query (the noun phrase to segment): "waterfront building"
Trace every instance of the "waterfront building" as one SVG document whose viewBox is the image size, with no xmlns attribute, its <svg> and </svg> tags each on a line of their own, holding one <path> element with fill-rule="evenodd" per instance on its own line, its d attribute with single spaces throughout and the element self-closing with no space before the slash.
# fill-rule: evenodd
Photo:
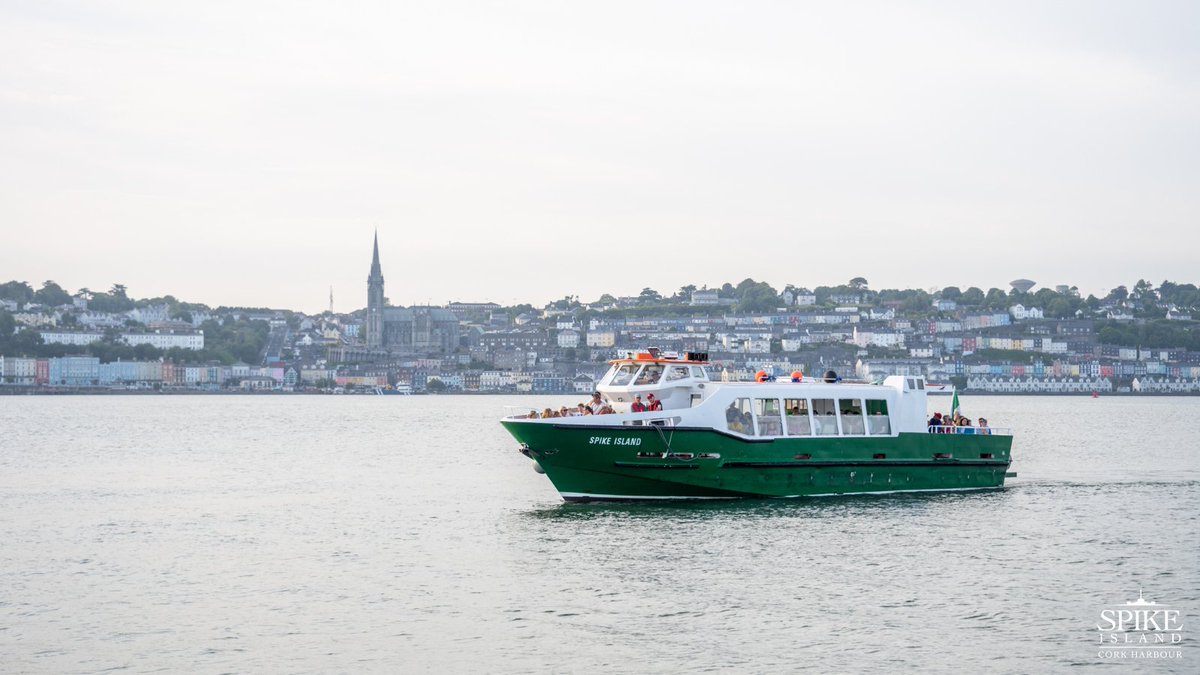
<svg viewBox="0 0 1200 675">
<path fill-rule="evenodd" d="M 50 385 L 77 386 L 92 386 L 98 383 L 100 363 L 98 357 L 86 356 L 65 356 L 63 357 L 49 359 L 48 368 L 48 377 Z"/>
<path fill-rule="evenodd" d="M 34 384 L 38 375 L 37 359 L 25 357 L 8 357 L 0 356 L 0 383 L 19 385 L 27 385 Z"/>
</svg>

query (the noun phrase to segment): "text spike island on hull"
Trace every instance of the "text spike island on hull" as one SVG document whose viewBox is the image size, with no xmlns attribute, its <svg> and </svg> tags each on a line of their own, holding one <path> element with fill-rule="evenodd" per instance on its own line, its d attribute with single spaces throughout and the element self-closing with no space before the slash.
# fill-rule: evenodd
<svg viewBox="0 0 1200 675">
<path fill-rule="evenodd" d="M 652 350 L 615 360 L 597 388 L 614 413 L 556 417 L 510 416 L 501 421 L 539 471 L 545 473 L 566 501 L 790 497 L 1002 488 L 1011 462 L 1012 435 L 1006 429 L 927 425 L 924 378 L 894 375 L 877 384 L 840 381 L 836 376 L 813 380 L 796 373 L 782 382 L 760 373 L 757 382 L 713 382 L 706 354 L 686 353 L 682 357 Z M 648 401 L 650 393 L 663 404 L 661 409 L 636 412 L 635 400 Z"/>
</svg>

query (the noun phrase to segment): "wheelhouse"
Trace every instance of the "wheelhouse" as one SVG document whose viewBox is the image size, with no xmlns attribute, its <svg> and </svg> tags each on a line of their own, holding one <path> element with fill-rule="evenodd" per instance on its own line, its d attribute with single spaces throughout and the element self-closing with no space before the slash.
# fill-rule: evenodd
<svg viewBox="0 0 1200 675">
<path fill-rule="evenodd" d="M 664 409 L 692 408 L 703 399 L 706 385 L 710 380 L 706 353 L 687 352 L 681 356 L 652 348 L 645 352 L 628 353 L 626 357 L 610 361 L 610 369 L 601 379 L 597 387 L 618 413 L 629 412 L 634 401 L 639 397 L 647 405 L 651 394 L 662 403 Z"/>
</svg>

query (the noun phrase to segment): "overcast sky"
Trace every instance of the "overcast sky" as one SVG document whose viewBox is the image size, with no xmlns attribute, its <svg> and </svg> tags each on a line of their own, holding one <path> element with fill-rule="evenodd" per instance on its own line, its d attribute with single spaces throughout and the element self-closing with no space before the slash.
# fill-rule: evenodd
<svg viewBox="0 0 1200 675">
<path fill-rule="evenodd" d="M 481 300 L 542 303 L 571 293 L 584 299 L 755 278 L 777 285 L 833 285 L 864 275 L 872 287 L 1003 286 L 1018 276 L 1099 293 L 1139 279 L 1198 282 L 1200 190 L 1200 2 L 1133 2 L 848 3 L 755 2 L 212 2 L 0 2 L 0 279 L 55 280 L 71 289 L 124 283 L 138 297 L 165 294 L 207 303 L 322 310 L 332 285 L 339 312 L 364 306 L 372 232 L 378 228 L 388 298 L 395 304 Z"/>
</svg>

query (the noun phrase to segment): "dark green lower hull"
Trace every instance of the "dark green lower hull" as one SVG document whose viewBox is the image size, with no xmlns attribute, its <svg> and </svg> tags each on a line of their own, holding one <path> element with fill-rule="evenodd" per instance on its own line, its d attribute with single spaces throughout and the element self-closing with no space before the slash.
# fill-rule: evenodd
<svg viewBox="0 0 1200 675">
<path fill-rule="evenodd" d="M 825 496 L 830 495 L 987 489 L 1003 487 L 1010 460 L 1011 436 L 986 435 L 902 434 L 896 437 L 858 437 L 747 439 L 709 429 L 683 428 L 577 426 L 505 420 L 503 424 L 522 445 L 521 451 L 534 459 L 567 501 Z"/>
</svg>

